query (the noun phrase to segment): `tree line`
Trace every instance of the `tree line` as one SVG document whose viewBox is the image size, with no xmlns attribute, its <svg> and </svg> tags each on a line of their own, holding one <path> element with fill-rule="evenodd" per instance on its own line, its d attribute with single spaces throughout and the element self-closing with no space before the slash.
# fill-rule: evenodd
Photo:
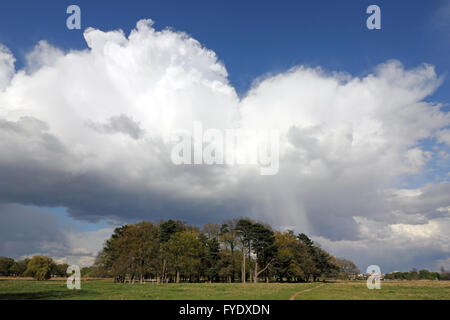
<svg viewBox="0 0 450 320">
<path fill-rule="evenodd" d="M 34 257 L 16 261 L 14 259 L 5 257 L 0 257 L 0 276 L 21 277 L 32 277 L 38 280 L 46 280 L 52 277 L 67 277 L 67 272 L 68 264 L 58 264 L 54 262 L 52 258 L 41 256 L 34 256 Z"/>
<path fill-rule="evenodd" d="M 296 234 L 292 231 L 283 232 L 275 231 L 268 225 L 245 218 L 225 221 L 221 224 L 207 223 L 201 228 L 178 221 L 170 220 L 155 224 L 151 222 L 143 222 L 116 228 L 97 257 L 95 265 L 90 268 L 89 275 L 113 277 L 116 282 L 134 281 L 141 282 L 150 278 L 162 283 L 171 282 L 239 282 L 277 281 L 304 282 L 315 281 L 320 278 L 336 276 L 342 271 L 339 261 L 316 244 L 305 234 Z"/>
<path fill-rule="evenodd" d="M 441 273 L 437 272 L 431 272 L 426 269 L 422 269 L 418 271 L 414 268 L 408 272 L 400 272 L 398 271 L 386 274 L 384 278 L 387 280 L 450 280 L 450 273 L 445 271 L 442 267 Z"/>
<path fill-rule="evenodd" d="M 268 225 L 245 218 L 226 220 L 223 224 L 207 223 L 200 228 L 180 221 L 172 220 L 162 221 L 158 223 L 146 222 L 126 225 L 116 228 L 99 253 L 93 266 L 81 269 L 81 277 L 103 277 L 114 278 L 115 282 L 142 282 L 146 279 L 152 279 L 160 283 L 175 282 L 256 282 L 260 281 L 271 282 L 309 282 L 324 278 L 357 279 L 360 271 L 352 261 L 342 258 L 335 258 L 314 242 L 304 233 L 296 234 L 292 231 L 281 232 L 274 230 Z M 67 277 L 68 264 L 57 264 L 50 257 L 36 256 L 17 261 L 11 258 L 0 257 L 0 276 L 26 276 L 41 280 L 57 277 Z M 441 270 L 441 274 L 424 270 L 417 272 L 414 268 L 411 272 L 398 272 L 387 274 L 384 279 L 449 279 L 449 272 Z"/>
</svg>

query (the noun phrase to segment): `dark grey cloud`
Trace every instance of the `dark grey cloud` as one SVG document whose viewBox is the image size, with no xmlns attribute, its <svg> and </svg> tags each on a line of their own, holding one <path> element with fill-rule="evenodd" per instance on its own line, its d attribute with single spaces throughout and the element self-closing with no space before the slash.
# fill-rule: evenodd
<svg viewBox="0 0 450 320">
<path fill-rule="evenodd" d="M 82 267 L 92 265 L 98 252 L 102 249 L 103 244 L 110 236 L 115 226 L 104 226 L 95 228 L 95 230 L 88 231 L 80 229 L 78 222 L 74 227 L 75 220 L 65 217 L 63 218 L 64 212 L 62 208 L 54 209 L 33 207 L 16 204 L 0 204 L 0 256 L 4 256 L 11 257 L 18 260 L 36 255 L 44 255 L 52 258 L 58 263 L 76 264 Z"/>
<path fill-rule="evenodd" d="M 15 204 L 0 204 L 0 256 L 12 257 L 18 259 L 24 256 L 37 253 L 53 255 L 63 255 L 67 254 L 69 246 L 68 240 L 64 232 L 63 226 L 54 215 L 35 208 L 27 207 Z"/>
</svg>

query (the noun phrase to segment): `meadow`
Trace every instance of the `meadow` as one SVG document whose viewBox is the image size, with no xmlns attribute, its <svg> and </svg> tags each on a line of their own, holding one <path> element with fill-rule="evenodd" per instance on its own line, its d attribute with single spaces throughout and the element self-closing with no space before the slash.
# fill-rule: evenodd
<svg viewBox="0 0 450 320">
<path fill-rule="evenodd" d="M 111 281 L 82 281 L 81 290 L 68 290 L 65 281 L 0 280 L 0 300 L 21 299 L 57 300 L 61 299 L 74 300 L 191 300 L 253 300 L 257 299 L 266 300 L 414 300 L 418 299 L 435 300 L 450 300 L 450 281 L 428 281 L 424 280 L 410 281 L 384 281 L 380 290 L 368 290 L 365 281 L 336 281 L 309 283 L 260 283 L 256 284 L 250 283 L 244 284 L 206 283 L 196 284 L 192 283 L 170 284 L 116 284 Z"/>
</svg>

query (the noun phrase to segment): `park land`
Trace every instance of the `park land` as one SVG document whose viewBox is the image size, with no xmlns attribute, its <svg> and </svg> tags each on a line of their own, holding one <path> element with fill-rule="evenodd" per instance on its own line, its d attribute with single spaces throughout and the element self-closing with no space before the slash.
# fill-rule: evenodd
<svg viewBox="0 0 450 320">
<path fill-rule="evenodd" d="M 380 290 L 368 290 L 365 281 L 335 281 L 308 283 L 231 283 L 181 283 L 155 284 L 149 283 L 143 284 L 115 283 L 111 280 L 102 280 L 82 281 L 80 290 L 67 290 L 66 282 L 59 280 L 44 281 L 26 280 L 5 280 L 0 281 L 0 299 L 36 299 L 57 300 L 61 299 L 90 300 L 107 300 L 111 299 L 120 300 L 124 299 L 171 300 L 191 299 L 220 300 L 238 299 L 247 300 L 259 299 L 268 300 L 355 300 L 378 300 L 382 299 L 393 300 L 437 299 L 442 300 L 450 300 L 450 281 L 415 280 L 391 281 L 382 281 Z"/>
</svg>

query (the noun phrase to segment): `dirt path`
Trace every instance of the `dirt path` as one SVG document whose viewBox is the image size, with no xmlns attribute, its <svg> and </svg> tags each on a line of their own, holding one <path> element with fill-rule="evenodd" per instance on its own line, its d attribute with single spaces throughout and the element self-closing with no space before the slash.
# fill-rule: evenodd
<svg viewBox="0 0 450 320">
<path fill-rule="evenodd" d="M 307 289 L 294 293 L 289 299 L 290 300 L 295 300 L 296 296 L 297 296 L 303 293 L 308 292 L 321 287 L 325 285 L 324 283 L 321 284 L 315 287 Z"/>
</svg>

